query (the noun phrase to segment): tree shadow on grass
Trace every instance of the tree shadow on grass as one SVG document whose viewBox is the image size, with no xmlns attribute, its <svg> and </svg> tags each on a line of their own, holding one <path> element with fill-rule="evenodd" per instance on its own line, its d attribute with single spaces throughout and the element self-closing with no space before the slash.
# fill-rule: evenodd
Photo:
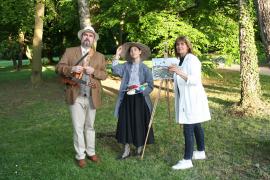
<svg viewBox="0 0 270 180">
<path fill-rule="evenodd" d="M 114 138 L 115 136 L 115 132 L 100 132 L 96 133 L 97 138 Z"/>
<path fill-rule="evenodd" d="M 226 92 L 239 93 L 240 90 L 239 87 L 222 86 L 210 85 L 204 85 L 204 86 L 207 90 L 208 91 L 214 91 L 223 93 Z"/>
<path fill-rule="evenodd" d="M 115 132 L 113 131 L 109 131 L 111 132 L 97 132 L 96 135 L 96 139 L 102 143 L 102 145 L 105 149 L 109 149 L 114 152 L 118 153 L 122 151 L 121 146 L 117 141 L 115 138 Z M 106 147 L 108 148 L 105 148 Z"/>
<path fill-rule="evenodd" d="M 269 98 L 270 98 L 270 94 L 266 93 L 263 93 L 263 96 Z"/>
<path fill-rule="evenodd" d="M 261 154 L 261 162 L 263 162 L 269 164 L 270 164 L 270 159 L 269 155 L 270 149 L 270 136 L 268 139 L 260 140 L 258 143 L 258 147 L 256 151 L 256 152 Z"/>
<path fill-rule="evenodd" d="M 208 100 L 213 102 L 216 103 L 220 104 L 221 105 L 227 106 L 231 106 L 236 103 L 234 101 L 224 100 L 219 98 L 213 97 L 208 97 Z"/>
</svg>

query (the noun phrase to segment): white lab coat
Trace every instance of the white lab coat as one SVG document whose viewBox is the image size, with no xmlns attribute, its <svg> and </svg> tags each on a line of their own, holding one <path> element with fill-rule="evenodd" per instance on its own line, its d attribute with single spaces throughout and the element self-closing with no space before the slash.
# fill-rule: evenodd
<svg viewBox="0 0 270 180">
<path fill-rule="evenodd" d="M 209 110 L 208 102 L 206 94 L 201 81 L 201 63 L 198 58 L 194 55 L 189 53 L 185 57 L 182 66 L 179 66 L 187 76 L 187 82 L 174 72 L 174 82 L 175 98 L 175 102 L 176 122 L 180 124 L 192 124 L 199 123 L 210 120 L 211 118 Z"/>
</svg>

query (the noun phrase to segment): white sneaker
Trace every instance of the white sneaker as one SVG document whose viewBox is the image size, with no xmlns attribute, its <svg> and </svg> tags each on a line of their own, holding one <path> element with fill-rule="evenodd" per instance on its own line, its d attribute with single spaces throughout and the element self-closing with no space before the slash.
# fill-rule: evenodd
<svg viewBox="0 0 270 180">
<path fill-rule="evenodd" d="M 206 156 L 205 151 L 195 151 L 194 150 L 192 159 L 197 160 L 201 160 L 206 159 Z"/>
<path fill-rule="evenodd" d="M 172 169 L 176 170 L 192 168 L 193 166 L 193 165 L 191 160 L 187 160 L 183 159 L 184 160 L 180 160 L 176 165 L 172 166 Z"/>
</svg>

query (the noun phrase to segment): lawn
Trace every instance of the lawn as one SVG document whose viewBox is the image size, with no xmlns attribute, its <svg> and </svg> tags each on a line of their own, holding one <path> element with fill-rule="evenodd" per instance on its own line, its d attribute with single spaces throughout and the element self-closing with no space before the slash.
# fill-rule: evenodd
<svg viewBox="0 0 270 180">
<path fill-rule="evenodd" d="M 203 124 L 205 131 L 206 151 L 208 158 L 204 161 L 193 161 L 194 168 L 183 171 L 174 171 L 170 168 L 183 156 L 184 141 L 181 126 L 167 120 L 167 110 L 165 98 L 162 98 L 158 105 L 153 125 L 155 133 L 155 144 L 147 146 L 144 161 L 134 157 L 121 161 L 114 160 L 121 151 L 121 147 L 116 141 L 114 137 L 116 126 L 116 119 L 112 116 L 116 97 L 103 92 L 103 107 L 97 111 L 95 126 L 96 132 L 96 153 L 101 156 L 102 160 L 100 164 L 94 164 L 88 161 L 88 166 L 84 169 L 78 168 L 74 162 L 74 152 L 72 138 L 72 126 L 68 108 L 63 99 L 63 87 L 59 82 L 52 67 L 43 68 L 43 76 L 44 82 L 40 88 L 33 88 L 29 82 L 31 71 L 26 65 L 19 73 L 7 67 L 0 68 L 0 124 L 0 155 L 0 179 L 133 179 L 270 179 L 270 114 L 260 114 L 250 117 L 239 117 L 231 113 L 230 109 L 235 102 L 240 100 L 239 73 L 228 71 L 219 71 L 223 79 L 213 77 L 205 78 L 204 83 L 208 96 L 212 116 L 212 120 Z M 260 76 L 264 100 L 270 103 L 270 83 L 269 76 Z"/>
</svg>

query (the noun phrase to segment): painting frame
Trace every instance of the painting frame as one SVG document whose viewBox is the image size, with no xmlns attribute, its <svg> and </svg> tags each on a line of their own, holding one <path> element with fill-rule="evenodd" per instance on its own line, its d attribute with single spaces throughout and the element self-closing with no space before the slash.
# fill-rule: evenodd
<svg viewBox="0 0 270 180">
<path fill-rule="evenodd" d="M 152 58 L 152 69 L 153 79 L 155 80 L 172 79 L 173 79 L 173 73 L 169 72 L 168 69 L 169 66 L 174 64 L 178 65 L 180 60 L 174 57 L 170 57 L 172 58 Z"/>
</svg>

